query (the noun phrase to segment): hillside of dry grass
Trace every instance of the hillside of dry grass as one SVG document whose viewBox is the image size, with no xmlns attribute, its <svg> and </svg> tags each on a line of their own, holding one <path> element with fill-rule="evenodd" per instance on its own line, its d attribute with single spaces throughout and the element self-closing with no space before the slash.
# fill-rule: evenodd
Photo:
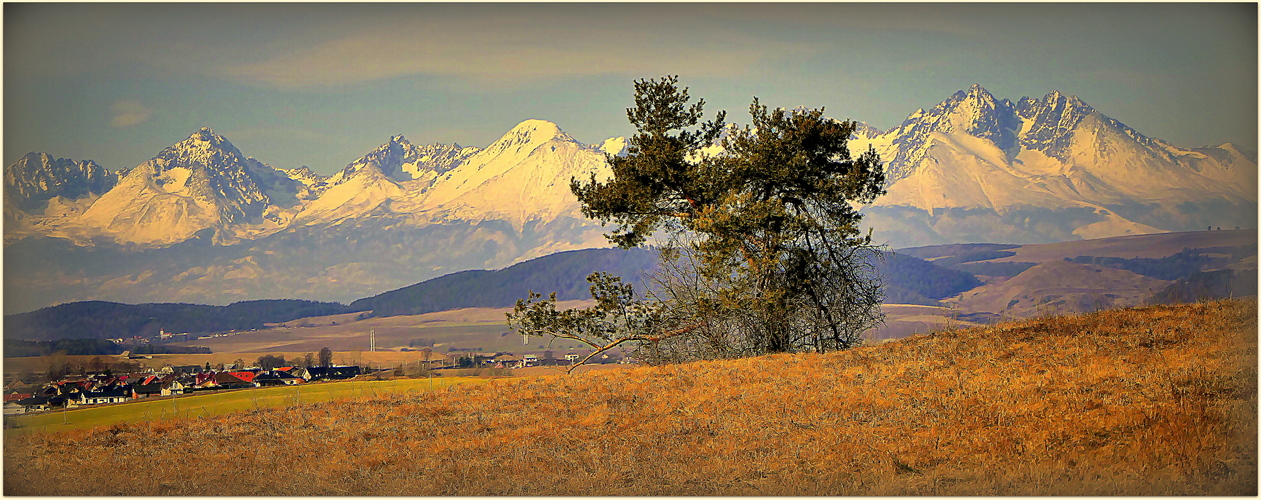
<svg viewBox="0 0 1261 500">
<path fill-rule="evenodd" d="M 14 495 L 555 495 L 865 495 L 912 494 L 953 495 L 1257 495 L 1257 303 L 1226 302 L 1110 311 L 1081 316 L 1041 319 L 918 336 L 896 342 L 821 355 L 789 355 L 545 377 L 505 379 L 479 386 L 428 393 L 312 404 L 298 409 L 253 411 L 231 416 L 4 438 L 4 493 Z"/>
</svg>

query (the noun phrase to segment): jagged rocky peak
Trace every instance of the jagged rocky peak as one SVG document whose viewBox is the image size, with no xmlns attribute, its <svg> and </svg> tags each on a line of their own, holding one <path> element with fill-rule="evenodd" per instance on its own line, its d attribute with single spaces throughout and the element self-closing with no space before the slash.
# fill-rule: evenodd
<svg viewBox="0 0 1261 500">
<path fill-rule="evenodd" d="M 91 160 L 76 161 L 65 158 L 55 158 L 46 153 L 31 152 L 6 167 L 4 174 L 4 195 L 14 202 L 17 207 L 24 209 L 31 209 L 54 197 L 60 196 L 70 199 L 76 199 L 91 195 L 98 195 L 107 191 L 117 183 L 118 176 Z"/>
<path fill-rule="evenodd" d="M 283 175 L 271 167 L 245 156 L 227 139 L 204 126 L 186 139 L 165 149 L 148 162 L 133 170 L 129 175 L 155 175 L 152 181 L 168 192 L 175 186 L 186 186 L 189 192 L 225 203 L 228 209 L 223 212 L 227 220 L 257 215 L 271 201 L 267 190 L 278 188 L 274 178 Z M 169 176 L 165 173 L 177 169 L 187 169 L 189 173 Z"/>
<path fill-rule="evenodd" d="M 456 144 L 437 144 L 417 146 L 409 142 L 402 134 L 389 137 L 388 141 L 344 168 L 342 174 L 343 180 L 366 169 L 374 170 L 397 181 L 405 181 L 424 177 L 427 170 L 439 174 L 456 167 L 473 154 L 477 152 L 477 148 L 466 148 Z"/>
<path fill-rule="evenodd" d="M 937 131 L 944 132 L 956 131 L 990 140 L 1000 148 L 1005 150 L 1015 146 L 1017 133 L 1021 125 L 1014 111 L 1012 103 L 1006 99 L 998 100 L 987 90 L 978 84 L 973 84 L 966 92 L 960 91 L 943 103 L 950 118 L 941 122 Z"/>
<path fill-rule="evenodd" d="M 874 137 L 882 133 L 880 130 L 862 121 L 855 121 L 855 128 L 851 138 L 856 137 Z M 916 112 L 922 113 L 922 108 Z"/>
<path fill-rule="evenodd" d="M 1016 106 L 1016 111 L 1022 118 L 1045 122 L 1070 123 L 1074 125 L 1084 116 L 1095 110 L 1076 96 L 1064 94 L 1057 90 L 1049 93 L 1041 99 L 1037 99 L 1029 97 L 1022 97 Z"/>
<path fill-rule="evenodd" d="M 1022 148 L 1039 151 L 1049 156 L 1066 162 L 1070 161 L 1072 138 L 1084 119 L 1092 115 L 1097 115 L 1099 124 L 1113 133 L 1124 135 L 1141 146 L 1149 149 L 1150 153 L 1170 161 L 1175 161 L 1172 155 L 1159 146 L 1155 140 L 1141 134 L 1117 120 L 1104 116 L 1080 98 L 1057 91 L 1052 91 L 1040 99 L 1023 97 L 1016 106 L 1016 112 L 1026 123 L 1025 131 L 1020 139 Z"/>
<path fill-rule="evenodd" d="M 208 127 L 203 127 L 185 139 L 163 150 L 154 158 L 159 161 L 159 167 L 167 169 L 179 167 L 202 167 L 214 170 L 235 169 L 243 169 L 246 158 L 231 142 L 222 136 L 215 133 Z"/>
<path fill-rule="evenodd" d="M 976 83 L 966 90 L 960 90 L 929 110 L 920 109 L 913 113 L 898 127 L 885 133 L 893 135 L 892 144 L 897 149 L 886 165 L 887 179 L 890 184 L 908 176 L 924 157 L 932 143 L 931 137 L 933 133 L 960 133 L 987 139 L 1004 151 L 1016 147 L 1021 119 L 1015 114 L 1013 105 L 1008 99 L 998 100 L 987 90 Z"/>
<path fill-rule="evenodd" d="M 319 180 L 320 176 L 317 174 L 307 166 L 304 165 L 297 168 L 282 170 L 282 171 L 291 178 L 302 182 L 305 184 L 313 184 Z"/>
<path fill-rule="evenodd" d="M 208 127 L 202 127 L 197 131 L 190 135 L 189 139 L 200 142 L 209 142 L 215 145 L 217 145 L 225 141 L 223 137 L 216 134 Z"/>
</svg>

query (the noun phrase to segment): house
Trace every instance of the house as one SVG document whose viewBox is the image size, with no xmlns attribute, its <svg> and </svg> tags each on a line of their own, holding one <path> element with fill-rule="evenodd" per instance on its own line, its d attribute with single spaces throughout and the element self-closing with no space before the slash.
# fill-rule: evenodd
<svg viewBox="0 0 1261 500">
<path fill-rule="evenodd" d="M 217 387 L 225 389 L 235 389 L 256 387 L 253 383 L 254 374 L 247 372 L 219 372 L 213 375 Z M 241 373 L 249 373 L 246 375 L 242 376 Z"/>
<path fill-rule="evenodd" d="M 4 404 L 3 415 L 11 415 L 25 413 L 27 408 L 17 403 L 16 401 L 6 401 Z"/>
<path fill-rule="evenodd" d="M 254 379 L 254 383 L 261 387 L 266 386 L 295 385 L 306 381 L 286 371 L 278 371 L 260 373 Z"/>
<path fill-rule="evenodd" d="M 191 390 L 189 384 L 188 385 L 189 378 L 184 378 L 179 375 L 173 374 L 163 378 L 159 383 L 162 385 L 162 396 L 169 396 L 173 394 L 185 393 L 186 391 Z"/>
<path fill-rule="evenodd" d="M 138 399 L 165 395 L 163 386 L 160 382 L 154 381 L 150 383 L 138 384 L 131 386 L 133 399 Z"/>
<path fill-rule="evenodd" d="M 515 367 L 521 364 L 522 358 L 516 356 L 510 353 L 497 353 L 490 361 L 500 367 Z"/>
<path fill-rule="evenodd" d="M 54 396 L 49 398 L 48 405 L 52 408 L 77 408 L 80 404 L 80 399 L 78 394 L 71 396 Z"/>
<path fill-rule="evenodd" d="M 194 375 L 193 387 L 197 389 L 207 389 L 216 388 L 218 385 L 216 378 L 217 373 L 213 372 L 202 372 Z"/>
<path fill-rule="evenodd" d="M 522 366 L 526 367 L 539 366 L 539 360 L 537 355 L 531 354 L 524 354 L 522 360 Z"/>
<path fill-rule="evenodd" d="M 89 391 L 80 393 L 79 402 L 86 405 L 95 404 L 117 403 L 126 401 L 132 397 L 131 386 L 118 386 L 120 387 L 97 391 Z"/>
<path fill-rule="evenodd" d="M 228 372 L 235 377 L 247 383 L 253 383 L 254 379 L 260 372 L 260 370 L 242 370 L 238 371 Z"/>
<path fill-rule="evenodd" d="M 54 407 L 51 397 L 45 396 L 35 396 L 27 399 L 17 401 L 16 403 L 24 408 L 24 412 L 44 411 Z"/>
<path fill-rule="evenodd" d="M 306 372 L 306 380 L 319 380 L 323 379 L 334 380 L 354 378 L 362 373 L 360 366 L 332 366 L 328 367 L 307 367 Z"/>
<path fill-rule="evenodd" d="M 5 403 L 14 402 L 32 397 L 34 394 L 30 392 L 25 393 L 12 393 L 4 395 L 3 400 Z"/>
</svg>

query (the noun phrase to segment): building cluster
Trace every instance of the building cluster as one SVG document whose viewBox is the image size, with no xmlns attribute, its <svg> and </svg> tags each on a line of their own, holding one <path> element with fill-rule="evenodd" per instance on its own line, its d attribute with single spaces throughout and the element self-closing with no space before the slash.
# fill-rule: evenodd
<svg viewBox="0 0 1261 500">
<path fill-rule="evenodd" d="M 493 353 L 471 352 L 457 356 L 454 352 L 447 355 L 455 358 L 454 367 L 487 367 L 508 368 L 512 369 L 537 366 L 564 366 L 576 363 L 587 357 L 592 351 L 586 351 L 569 351 L 558 357 L 554 351 L 544 351 L 539 354 L 529 353 L 518 356 L 514 354 L 501 352 Z M 596 356 L 586 362 L 591 364 L 623 363 L 628 361 L 621 354 L 614 352 L 607 352 Z"/>
<path fill-rule="evenodd" d="M 8 415 L 100 404 L 117 403 L 140 399 L 207 391 L 301 384 L 313 381 L 347 379 L 366 373 L 360 366 L 316 366 L 306 367 L 290 366 L 268 369 L 228 365 L 222 370 L 212 370 L 208 365 L 168 366 L 158 369 L 150 369 L 136 373 L 112 374 L 108 371 L 73 376 L 42 384 L 30 384 L 15 380 L 4 387 L 4 414 Z M 591 351 L 571 351 L 558 356 L 552 350 L 538 354 L 487 353 L 479 352 L 433 354 L 425 363 L 427 369 L 479 368 L 488 367 L 512 369 L 539 366 L 555 366 L 572 365 L 587 357 Z M 629 362 L 620 353 L 601 353 L 586 362 L 594 364 Z"/>
<path fill-rule="evenodd" d="M 113 374 L 99 373 L 59 380 L 40 385 L 30 385 L 15 381 L 4 388 L 4 414 L 16 414 L 99 404 L 126 402 L 130 400 L 216 390 L 302 384 L 310 381 L 348 379 L 364 373 L 360 366 L 297 367 L 281 367 L 269 370 L 254 368 L 223 370 L 206 370 L 200 365 L 168 366 L 159 370 L 143 373 Z"/>
</svg>

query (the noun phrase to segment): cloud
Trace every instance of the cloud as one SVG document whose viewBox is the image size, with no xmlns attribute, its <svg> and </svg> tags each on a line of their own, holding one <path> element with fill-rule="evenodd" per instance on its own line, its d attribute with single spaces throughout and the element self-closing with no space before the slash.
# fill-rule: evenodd
<svg viewBox="0 0 1261 500">
<path fill-rule="evenodd" d="M 147 121 L 152 115 L 152 110 L 138 100 L 132 99 L 115 102 L 110 109 L 113 115 L 109 125 L 116 128 L 123 128 L 132 126 Z"/>
<path fill-rule="evenodd" d="M 691 76 L 743 76 L 755 73 L 766 59 L 811 51 L 809 44 L 763 39 L 732 31 L 695 30 L 645 29 L 641 26 L 622 28 L 607 26 L 592 27 L 589 19 L 566 26 L 529 24 L 481 19 L 474 24 L 457 21 L 438 27 L 361 31 L 264 60 L 226 68 L 226 74 L 241 81 L 286 88 L 342 85 L 412 75 L 457 77 L 478 85 L 511 86 L 521 83 L 578 76 L 607 75 L 648 75 L 682 73 Z"/>
</svg>

